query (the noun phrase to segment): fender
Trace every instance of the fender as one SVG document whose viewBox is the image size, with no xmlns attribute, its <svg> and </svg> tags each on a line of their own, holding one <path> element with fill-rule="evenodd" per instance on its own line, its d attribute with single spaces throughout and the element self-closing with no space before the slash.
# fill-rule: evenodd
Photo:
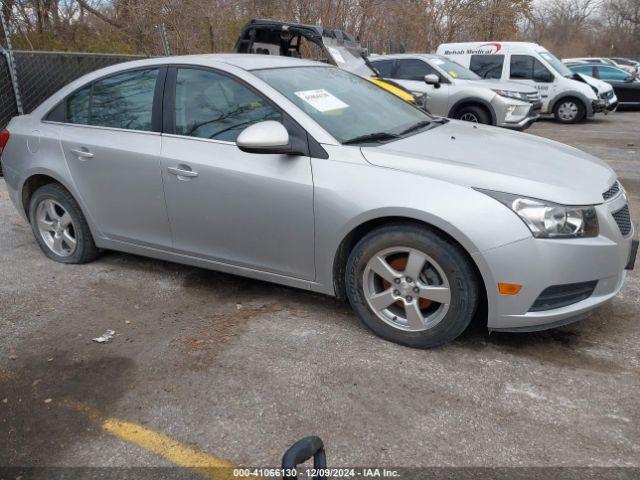
<svg viewBox="0 0 640 480">
<path fill-rule="evenodd" d="M 483 255 L 473 241 L 461 231 L 446 221 L 425 211 L 417 209 L 389 207 L 391 208 L 381 208 L 367 211 L 353 218 L 341 229 L 338 243 L 333 246 L 333 252 L 329 261 L 332 268 L 332 278 L 317 279 L 316 283 L 312 286 L 313 290 L 333 296 L 340 296 L 340 280 L 335 277 L 340 274 L 337 269 L 342 258 L 340 248 L 349 235 L 359 227 L 370 222 L 378 220 L 383 221 L 391 221 L 395 218 L 399 221 L 414 221 L 427 224 L 441 231 L 458 243 L 466 252 L 477 269 L 482 281 L 482 289 L 487 293 L 489 286 L 497 284 L 493 274 Z M 487 294 L 489 318 L 498 314 L 493 296 Z"/>
<path fill-rule="evenodd" d="M 461 105 L 471 103 L 475 103 L 480 104 L 487 108 L 490 114 L 491 118 L 491 125 L 496 125 L 497 121 L 497 116 L 493 107 L 490 103 L 483 99 L 476 97 L 467 97 L 457 101 L 451 108 L 448 113 L 447 117 L 451 118 L 453 114 Z"/>
<path fill-rule="evenodd" d="M 95 241 L 99 238 L 106 238 L 100 230 L 87 209 L 81 197 L 73 186 L 65 180 L 55 171 L 41 167 L 36 167 L 27 171 L 24 175 L 24 180 L 19 185 L 17 191 L 17 196 L 16 200 L 21 208 L 19 210 L 25 220 L 27 220 L 28 210 L 29 206 L 23 204 L 23 194 L 26 182 L 35 175 L 44 175 L 52 178 L 70 192 L 78 204 L 86 220 Z"/>
<path fill-rule="evenodd" d="M 557 102 L 563 98 L 570 97 L 574 97 L 582 101 L 585 108 L 586 116 L 589 117 L 593 116 L 594 113 L 593 108 L 592 101 L 589 99 L 582 93 L 575 90 L 567 90 L 560 92 L 550 99 L 548 105 L 548 112 L 552 113 L 555 106 Z"/>
</svg>

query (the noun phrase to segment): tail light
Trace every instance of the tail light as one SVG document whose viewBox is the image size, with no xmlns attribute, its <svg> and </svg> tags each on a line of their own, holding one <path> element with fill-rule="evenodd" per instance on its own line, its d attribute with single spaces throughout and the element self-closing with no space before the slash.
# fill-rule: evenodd
<svg viewBox="0 0 640 480">
<path fill-rule="evenodd" d="M 3 151 L 10 138 L 10 134 L 8 130 L 6 129 L 5 129 L 0 132 L 0 153 L 1 155 Z"/>
</svg>

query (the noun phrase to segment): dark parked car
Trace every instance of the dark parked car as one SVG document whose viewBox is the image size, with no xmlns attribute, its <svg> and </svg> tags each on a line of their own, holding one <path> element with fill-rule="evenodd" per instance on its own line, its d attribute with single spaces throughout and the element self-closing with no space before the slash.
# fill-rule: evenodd
<svg viewBox="0 0 640 480">
<path fill-rule="evenodd" d="M 591 76 L 611 84 L 619 101 L 619 106 L 627 106 L 640 107 L 640 80 L 627 72 L 615 67 L 605 65 L 587 64 L 569 64 L 568 66 L 573 72 Z"/>
</svg>

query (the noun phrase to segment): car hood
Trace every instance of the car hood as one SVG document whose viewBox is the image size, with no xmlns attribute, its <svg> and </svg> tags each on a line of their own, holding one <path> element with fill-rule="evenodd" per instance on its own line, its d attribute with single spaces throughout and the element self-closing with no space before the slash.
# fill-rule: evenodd
<svg viewBox="0 0 640 480">
<path fill-rule="evenodd" d="M 614 89 L 609 83 L 608 83 L 590 76 L 583 74 L 575 73 L 580 77 L 588 84 L 596 88 L 599 93 L 604 93 Z"/>
<path fill-rule="evenodd" d="M 435 178 L 465 186 L 516 194 L 568 205 L 598 204 L 603 202 L 602 194 L 614 183 L 616 176 L 613 170 L 599 159 L 572 147 L 528 134 L 504 130 L 499 128 L 451 120 L 447 123 L 409 137 L 375 147 L 363 147 L 361 151 L 366 160 L 373 165 L 399 170 Z"/>
<path fill-rule="evenodd" d="M 527 85 L 522 84 L 515 82 L 504 81 L 499 79 L 483 79 L 481 80 L 462 80 L 466 85 L 470 85 L 480 87 L 493 89 L 497 89 L 509 91 L 514 91 L 524 93 L 536 93 L 537 90 Z"/>
</svg>

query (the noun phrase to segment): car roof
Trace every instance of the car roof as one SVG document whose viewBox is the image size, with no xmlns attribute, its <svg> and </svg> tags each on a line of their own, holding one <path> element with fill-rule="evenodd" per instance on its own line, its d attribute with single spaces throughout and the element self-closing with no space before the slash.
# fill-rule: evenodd
<svg viewBox="0 0 640 480">
<path fill-rule="evenodd" d="M 390 59 L 397 59 L 408 58 L 406 59 L 414 58 L 435 59 L 442 58 L 446 58 L 446 56 L 433 54 L 421 53 L 402 53 L 398 54 L 378 55 L 372 58 L 370 56 L 370 61 Z"/>
<path fill-rule="evenodd" d="M 249 71 L 258 69 L 309 66 L 327 66 L 327 64 L 319 62 L 283 56 L 259 54 L 246 54 L 201 54 L 181 56 L 157 57 L 118 64 L 117 67 L 130 68 L 135 64 L 140 67 L 167 64 L 184 64 L 208 66 L 214 67 L 223 64 L 231 65 L 241 69 Z"/>
<path fill-rule="evenodd" d="M 503 47 L 522 47 L 539 49 L 541 48 L 546 50 L 543 46 L 532 42 L 506 41 L 493 40 L 495 41 L 483 41 L 461 42 L 448 42 L 440 44 L 438 48 L 445 46 L 449 47 L 452 46 L 480 46 L 494 44 L 499 44 Z"/>
<path fill-rule="evenodd" d="M 338 68 L 324 63 L 282 56 L 257 54 L 197 54 L 197 55 L 158 57 L 129 61 L 108 66 L 88 73 L 70 82 L 40 104 L 32 113 L 38 115 L 47 111 L 59 100 L 73 91 L 101 78 L 129 70 L 140 69 L 148 67 L 168 65 L 183 65 L 207 67 L 228 70 L 224 67 L 233 67 L 248 71 L 275 68 L 310 67 L 317 67 Z"/>
</svg>

